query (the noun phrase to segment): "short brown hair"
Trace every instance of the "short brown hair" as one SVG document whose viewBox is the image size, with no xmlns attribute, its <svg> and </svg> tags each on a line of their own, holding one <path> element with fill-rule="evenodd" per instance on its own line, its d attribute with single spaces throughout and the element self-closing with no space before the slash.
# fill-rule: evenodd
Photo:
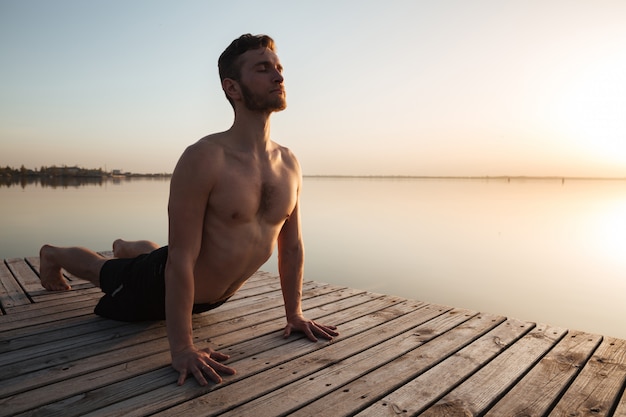
<svg viewBox="0 0 626 417">
<path fill-rule="evenodd" d="M 272 51 L 275 51 L 275 44 L 273 39 L 266 35 L 258 35 L 244 34 L 232 42 L 224 51 L 220 56 L 218 60 L 218 67 L 220 79 L 222 82 L 226 77 L 238 81 L 241 75 L 241 66 L 239 65 L 238 58 L 247 51 L 262 48 L 267 48 Z"/>
</svg>

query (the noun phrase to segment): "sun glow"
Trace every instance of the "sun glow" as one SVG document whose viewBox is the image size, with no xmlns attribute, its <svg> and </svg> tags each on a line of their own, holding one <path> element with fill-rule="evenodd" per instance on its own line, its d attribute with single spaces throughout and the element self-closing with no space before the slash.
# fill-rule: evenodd
<svg viewBox="0 0 626 417">
<path fill-rule="evenodd" d="M 626 218 L 623 213 L 626 213 L 626 199 L 616 200 L 610 205 L 604 207 L 596 213 L 597 222 L 593 223 L 592 234 L 595 238 L 590 242 L 592 251 L 602 257 L 607 261 L 614 262 L 623 265 L 625 261 L 624 254 L 624 249 L 626 246 Z"/>
</svg>

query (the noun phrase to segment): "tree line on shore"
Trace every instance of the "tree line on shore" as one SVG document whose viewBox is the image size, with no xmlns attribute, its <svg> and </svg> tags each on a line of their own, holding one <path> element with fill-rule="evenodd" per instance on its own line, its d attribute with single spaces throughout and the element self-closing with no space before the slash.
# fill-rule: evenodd
<svg viewBox="0 0 626 417">
<path fill-rule="evenodd" d="M 70 167 L 64 166 L 58 167 L 54 165 L 50 167 L 43 166 L 39 169 L 30 169 L 23 165 L 18 169 L 8 166 L 4 167 L 0 167 L 0 176 L 7 178 L 32 177 L 61 177 L 65 176 L 70 177 L 100 177 L 108 175 L 101 168 L 97 169 L 88 169 L 77 167 Z"/>
<path fill-rule="evenodd" d="M 5 178 L 10 178 L 61 177 L 71 177 L 96 178 L 120 176 L 133 177 L 167 177 L 171 175 L 165 173 L 153 174 L 139 174 L 128 172 L 121 172 L 120 170 L 106 171 L 101 168 L 95 169 L 91 169 L 74 166 L 70 167 L 66 166 L 59 166 L 53 165 L 49 167 L 43 166 L 38 169 L 30 169 L 23 165 L 19 168 L 15 168 L 8 166 L 0 167 L 0 177 Z"/>
<path fill-rule="evenodd" d="M 43 166 L 38 169 L 30 169 L 23 166 L 17 169 L 8 166 L 0 167 L 0 187 L 5 187 L 20 186 L 23 188 L 29 185 L 38 185 L 45 187 L 57 188 L 78 187 L 84 185 L 92 184 L 101 185 L 109 181 L 117 181 L 130 180 L 134 178 L 144 178 L 165 179 L 169 178 L 171 174 L 162 173 L 158 174 L 139 174 L 117 170 L 109 172 L 102 169 L 88 169 L 75 166 L 71 167 L 65 166 L 55 166 L 47 167 Z"/>
</svg>

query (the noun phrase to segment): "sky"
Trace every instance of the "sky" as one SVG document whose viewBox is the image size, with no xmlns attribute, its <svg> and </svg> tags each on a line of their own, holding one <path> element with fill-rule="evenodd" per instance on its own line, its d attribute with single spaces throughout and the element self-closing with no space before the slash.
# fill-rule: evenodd
<svg viewBox="0 0 626 417">
<path fill-rule="evenodd" d="M 626 177 L 626 1 L 620 0 L 484 0 L 288 1 L 132 0 L 0 0 L 0 166 L 31 167 L 62 165 L 146 173 L 172 172 L 181 151 L 203 136 L 230 128 L 234 115 L 222 92 L 217 71 L 217 57 L 233 39 L 244 33 L 272 35 L 285 72 L 288 108 L 272 116 L 272 139 L 290 148 L 298 157 L 305 175 L 552 176 Z"/>
</svg>

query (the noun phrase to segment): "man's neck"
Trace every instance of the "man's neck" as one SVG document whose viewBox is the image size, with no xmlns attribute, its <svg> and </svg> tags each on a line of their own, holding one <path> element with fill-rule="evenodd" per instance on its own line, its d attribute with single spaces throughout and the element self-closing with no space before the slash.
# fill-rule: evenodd
<svg viewBox="0 0 626 417">
<path fill-rule="evenodd" d="M 236 145 L 242 149 L 246 148 L 251 149 L 266 149 L 271 140 L 270 137 L 270 114 L 258 112 L 243 111 L 237 113 L 233 124 L 230 130 L 233 135 L 233 139 L 236 141 Z"/>
</svg>

